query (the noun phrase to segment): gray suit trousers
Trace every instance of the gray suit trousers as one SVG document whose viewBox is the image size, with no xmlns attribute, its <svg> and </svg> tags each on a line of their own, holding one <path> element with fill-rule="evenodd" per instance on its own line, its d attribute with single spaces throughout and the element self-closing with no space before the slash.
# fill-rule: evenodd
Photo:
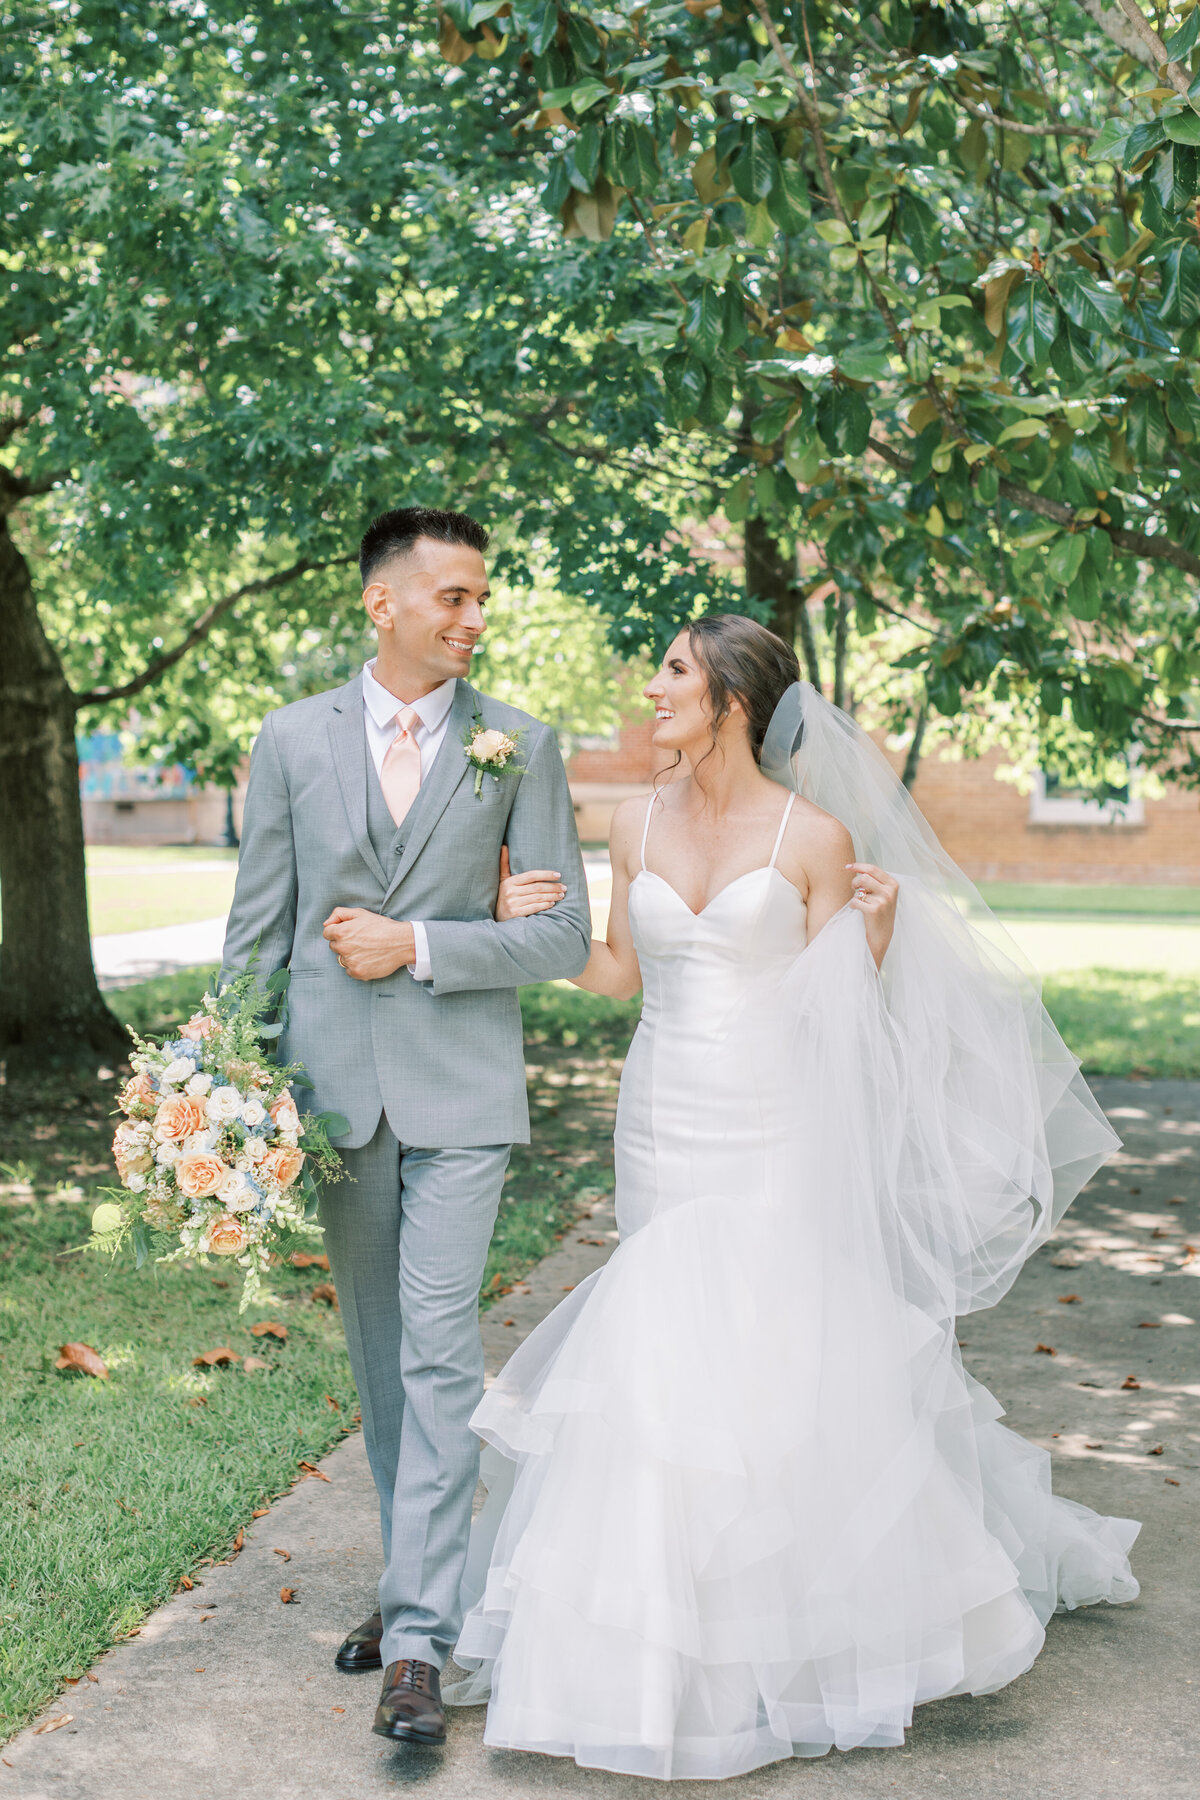
<svg viewBox="0 0 1200 1800">
<path fill-rule="evenodd" d="M 461 1623 L 459 1592 L 477 1478 L 479 1446 L 468 1422 L 483 1390 L 483 1356 L 478 1324 L 479 1290 L 511 1146 L 416 1148 L 400 1145 L 383 1118 L 369 1144 L 341 1152 L 348 1178 L 324 1188 L 320 1215 L 361 1404 L 366 1448 L 380 1499 L 385 1568 L 379 1590 L 384 1627 L 383 1666 L 407 1657 L 443 1666 L 456 1642 Z"/>
</svg>

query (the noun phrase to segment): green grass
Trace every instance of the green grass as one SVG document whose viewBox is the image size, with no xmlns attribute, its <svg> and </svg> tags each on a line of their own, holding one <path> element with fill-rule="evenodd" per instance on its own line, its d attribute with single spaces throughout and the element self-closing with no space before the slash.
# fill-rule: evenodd
<svg viewBox="0 0 1200 1800">
<path fill-rule="evenodd" d="M 112 1268 L 75 1250 L 85 1240 L 96 1189 L 112 1180 L 108 1151 L 115 1080 L 0 1090 L 0 1658 L 0 1740 L 20 1727 L 58 1690 L 214 1558 L 225 1556 L 253 1510 L 286 1490 L 299 1475 L 299 1462 L 324 1455 L 354 1419 L 355 1401 L 339 1318 L 312 1297 L 314 1271 L 276 1270 L 278 1304 L 237 1316 L 238 1277 L 226 1278 L 219 1268 Z M 637 1010 L 552 987 L 527 991 L 524 1000 L 535 1142 L 515 1148 L 485 1275 L 484 1302 L 503 1293 L 566 1234 L 591 1199 L 611 1189 L 611 1117 L 618 1071 Z M 162 1032 L 191 1010 L 205 987 L 205 971 L 190 971 L 111 994 L 114 1009 L 142 1032 Z M 106 1382 L 54 1370 L 60 1344 L 88 1342 L 110 1366 Z M 194 1356 L 223 1345 L 269 1362 L 266 1371 L 195 1368 Z M 286 1324 L 287 1343 L 251 1337 L 250 1326 L 264 1316 Z M 54 1203 L 62 1188 L 85 1192 L 84 1202 Z"/>
<path fill-rule="evenodd" d="M 1200 918 L 1200 887 L 1179 886 L 978 883 L 980 892 L 990 908 L 1001 916 L 1052 915 L 1087 918 L 1117 915 L 1132 918 Z"/>
<path fill-rule="evenodd" d="M 124 870 L 135 868 L 184 865 L 193 863 L 226 862 L 236 868 L 239 853 L 237 847 L 200 845 L 129 845 L 89 845 L 85 851 L 88 870 Z"/>
<path fill-rule="evenodd" d="M 1043 989 L 1046 1005 L 1062 1034 L 1089 1074 L 1200 1078 L 1200 978 L 1158 975 L 1099 968 L 1045 978 Z"/>
<path fill-rule="evenodd" d="M 223 916 L 231 905 L 236 877 L 236 863 L 230 862 L 220 869 L 174 870 L 166 869 L 153 873 L 111 869 L 88 869 L 89 925 L 93 935 L 132 932 Z"/>
</svg>

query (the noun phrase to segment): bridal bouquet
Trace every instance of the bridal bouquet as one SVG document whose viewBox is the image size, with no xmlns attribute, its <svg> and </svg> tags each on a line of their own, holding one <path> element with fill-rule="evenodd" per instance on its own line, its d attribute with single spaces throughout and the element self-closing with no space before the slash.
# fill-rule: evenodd
<svg viewBox="0 0 1200 1800">
<path fill-rule="evenodd" d="M 231 1256 L 245 1272 L 240 1310 L 263 1295 L 263 1279 L 272 1257 L 287 1258 L 301 1241 L 321 1235 L 316 1222 L 317 1179 L 337 1179 L 342 1168 L 328 1137 L 348 1128 L 336 1114 L 300 1115 L 289 1086 L 303 1075 L 300 1064 L 284 1066 L 271 1059 L 271 1045 L 283 1028 L 264 1019 L 288 986 L 286 971 L 271 977 L 261 989 L 252 969 L 236 978 L 218 997 L 209 993 L 176 1037 L 160 1043 L 133 1035 L 132 1075 L 117 1099 L 125 1118 L 116 1128 L 112 1149 L 121 1183 L 93 1213 L 90 1247 L 113 1255 L 129 1240 L 140 1268 L 154 1250 L 158 1262 Z"/>
</svg>

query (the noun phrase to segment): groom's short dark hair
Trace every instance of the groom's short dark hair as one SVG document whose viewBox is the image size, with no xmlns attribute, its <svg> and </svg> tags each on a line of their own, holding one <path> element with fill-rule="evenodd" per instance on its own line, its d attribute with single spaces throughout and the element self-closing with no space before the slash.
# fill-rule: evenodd
<svg viewBox="0 0 1200 1800">
<path fill-rule="evenodd" d="M 419 538 L 426 537 L 442 543 L 463 545 L 484 552 L 490 541 L 489 533 L 478 521 L 464 513 L 418 506 L 392 509 L 378 517 L 367 528 L 360 545 L 359 560 L 362 583 L 365 589 L 376 570 L 394 556 L 407 554 Z"/>
</svg>

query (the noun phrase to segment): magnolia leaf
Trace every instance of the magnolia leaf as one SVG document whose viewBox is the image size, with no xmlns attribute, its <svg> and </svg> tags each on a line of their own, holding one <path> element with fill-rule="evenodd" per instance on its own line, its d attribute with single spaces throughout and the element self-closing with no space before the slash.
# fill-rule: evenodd
<svg viewBox="0 0 1200 1800">
<path fill-rule="evenodd" d="M 744 137 L 741 147 L 731 160 L 730 172 L 736 191 L 747 206 L 753 206 L 765 200 L 772 190 L 778 175 L 779 163 L 772 136 L 768 128 L 763 124 L 755 123 Z"/>
<path fill-rule="evenodd" d="M 723 311 L 720 297 L 712 286 L 706 284 L 689 306 L 684 327 L 685 333 L 697 355 L 706 363 L 712 362 L 720 346 L 723 332 Z"/>
<path fill-rule="evenodd" d="M 1058 537 L 1052 545 L 1046 557 L 1046 572 L 1049 579 L 1061 586 L 1069 586 L 1078 574 L 1086 553 L 1086 538 L 1079 534 Z"/>
<path fill-rule="evenodd" d="M 799 231 L 811 218 L 811 206 L 807 179 L 802 169 L 793 163 L 784 161 L 779 163 L 776 181 L 767 199 L 767 207 L 771 218 L 779 229 L 788 233 Z"/>
<path fill-rule="evenodd" d="M 1111 161 L 1118 164 L 1122 161 L 1133 126 L 1130 122 L 1114 117 L 1104 122 L 1087 152 L 1088 161 Z"/>
<path fill-rule="evenodd" d="M 257 1337 L 271 1336 L 281 1341 L 286 1341 L 288 1335 L 287 1328 L 281 1323 L 277 1321 L 261 1321 L 250 1327 L 251 1334 Z"/>
<path fill-rule="evenodd" d="M 853 242 L 853 234 L 848 226 L 838 218 L 821 220 L 815 224 L 814 229 L 817 235 L 828 244 L 835 245 L 847 244 Z"/>
<path fill-rule="evenodd" d="M 108 1379 L 109 1370 L 96 1350 L 87 1344 L 76 1342 L 70 1342 L 62 1345 L 54 1367 L 58 1369 L 75 1371 L 94 1378 Z"/>
<path fill-rule="evenodd" d="M 1164 43 L 1168 61 L 1179 61 L 1194 48 L 1200 35 L 1200 8 L 1193 7 L 1180 25 Z"/>
<path fill-rule="evenodd" d="M 1163 117 L 1162 123 L 1169 139 L 1175 143 L 1194 146 L 1200 143 L 1200 115 L 1189 109 L 1177 114 Z"/>
<path fill-rule="evenodd" d="M 728 172 L 723 179 L 719 177 L 717 157 L 714 147 L 703 151 L 692 166 L 692 179 L 699 199 L 706 204 L 713 205 L 730 186 Z"/>
<path fill-rule="evenodd" d="M 1007 314 L 1008 344 L 1027 364 L 1037 365 L 1046 362 L 1058 328 L 1058 311 L 1053 297 L 1040 277 L 1030 276 L 1016 292 L 1010 301 Z"/>
<path fill-rule="evenodd" d="M 1005 333 L 1007 304 L 1012 289 L 1024 279 L 1025 270 L 1018 268 L 1009 268 L 986 283 L 985 290 L 985 323 L 993 336 L 999 338 Z"/>
<path fill-rule="evenodd" d="M 867 401 L 861 393 L 852 388 L 836 385 L 829 388 L 822 394 L 817 407 L 817 424 L 822 440 L 833 455 L 861 455 L 866 449 L 870 431 L 871 415 Z"/>
<path fill-rule="evenodd" d="M 1030 438 L 1043 432 L 1045 428 L 1042 420 L 1036 417 L 1022 419 L 1005 427 L 996 440 L 999 445 L 1013 440 Z"/>
<path fill-rule="evenodd" d="M 210 1367 L 227 1366 L 242 1361 L 229 1346 L 221 1346 L 201 1354 L 193 1359 L 193 1366 L 200 1367 Z"/>
</svg>

